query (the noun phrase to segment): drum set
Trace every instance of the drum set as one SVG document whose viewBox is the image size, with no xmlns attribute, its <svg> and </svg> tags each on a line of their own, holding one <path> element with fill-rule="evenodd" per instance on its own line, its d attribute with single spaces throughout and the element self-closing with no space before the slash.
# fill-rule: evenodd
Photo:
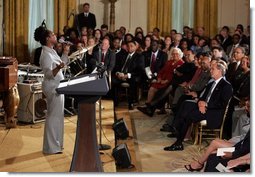
<svg viewBox="0 0 255 177">
<path fill-rule="evenodd" d="M 67 63 L 66 72 L 65 70 L 64 74 L 66 78 L 71 77 L 76 77 L 80 75 L 85 74 L 86 70 L 86 63 L 83 62 L 82 59 L 83 58 L 85 53 L 89 50 L 95 46 L 90 46 L 92 47 L 84 48 L 82 49 L 72 53 L 68 58 L 70 61 L 71 62 Z"/>
<path fill-rule="evenodd" d="M 43 75 L 41 68 L 37 66 L 33 65 L 29 63 L 18 64 L 18 83 L 22 83 L 26 82 L 29 83 L 42 82 L 44 77 L 44 73 Z"/>
</svg>

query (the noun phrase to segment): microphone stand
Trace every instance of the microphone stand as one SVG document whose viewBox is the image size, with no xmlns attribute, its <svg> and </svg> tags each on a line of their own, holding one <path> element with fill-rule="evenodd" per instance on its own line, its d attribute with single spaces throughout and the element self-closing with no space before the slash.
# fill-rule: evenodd
<svg viewBox="0 0 255 177">
<path fill-rule="evenodd" d="M 101 97 L 99 100 L 99 150 L 106 150 L 111 149 L 111 146 L 110 145 L 102 144 L 102 130 L 103 132 L 102 125 L 102 114 L 101 101 Z"/>
<path fill-rule="evenodd" d="M 110 145 L 102 144 L 102 130 L 103 132 L 102 125 L 102 106 L 101 97 L 99 100 L 99 150 L 106 150 L 111 149 L 111 146 Z M 104 70 L 100 70 L 98 74 L 99 79 L 100 79 L 105 75 L 102 73 L 106 72 Z"/>
</svg>

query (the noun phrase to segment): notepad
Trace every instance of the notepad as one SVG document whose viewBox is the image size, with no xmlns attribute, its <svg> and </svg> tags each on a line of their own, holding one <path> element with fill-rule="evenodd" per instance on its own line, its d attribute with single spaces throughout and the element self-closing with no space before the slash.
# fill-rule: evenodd
<svg viewBox="0 0 255 177">
<path fill-rule="evenodd" d="M 85 82 L 87 82 L 91 81 L 96 80 L 96 77 L 94 76 L 92 77 L 88 76 L 84 76 L 86 77 L 76 78 L 78 79 L 69 80 L 65 82 L 61 82 L 58 87 L 59 88 L 66 87 L 70 85 L 73 85 Z"/>
<path fill-rule="evenodd" d="M 145 72 L 148 78 L 151 79 L 152 79 L 152 73 L 150 67 L 146 67 L 145 70 Z"/>
<path fill-rule="evenodd" d="M 235 151 L 235 147 L 229 147 L 225 148 L 218 148 L 217 151 L 217 156 L 224 156 L 225 154 L 225 152 L 234 152 Z"/>
<path fill-rule="evenodd" d="M 220 163 L 215 167 L 219 172 L 231 172 L 229 169 Z"/>
</svg>

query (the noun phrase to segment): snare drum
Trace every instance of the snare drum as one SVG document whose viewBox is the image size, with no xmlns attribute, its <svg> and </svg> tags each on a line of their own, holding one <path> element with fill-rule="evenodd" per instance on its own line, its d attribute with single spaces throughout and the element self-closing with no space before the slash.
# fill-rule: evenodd
<svg viewBox="0 0 255 177">
<path fill-rule="evenodd" d="M 77 60 L 74 60 L 69 63 L 69 67 L 70 71 L 73 76 L 77 76 L 84 73 L 85 69 L 85 64 L 79 59 L 75 59 Z"/>
</svg>

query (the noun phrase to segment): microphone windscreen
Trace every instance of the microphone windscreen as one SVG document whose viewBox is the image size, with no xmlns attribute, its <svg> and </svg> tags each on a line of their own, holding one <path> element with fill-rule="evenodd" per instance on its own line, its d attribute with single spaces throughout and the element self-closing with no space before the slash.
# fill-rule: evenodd
<svg viewBox="0 0 255 177">
<path fill-rule="evenodd" d="M 66 41 L 62 38 L 61 38 L 57 41 L 62 44 L 73 45 L 73 43 L 69 41 Z"/>
</svg>

